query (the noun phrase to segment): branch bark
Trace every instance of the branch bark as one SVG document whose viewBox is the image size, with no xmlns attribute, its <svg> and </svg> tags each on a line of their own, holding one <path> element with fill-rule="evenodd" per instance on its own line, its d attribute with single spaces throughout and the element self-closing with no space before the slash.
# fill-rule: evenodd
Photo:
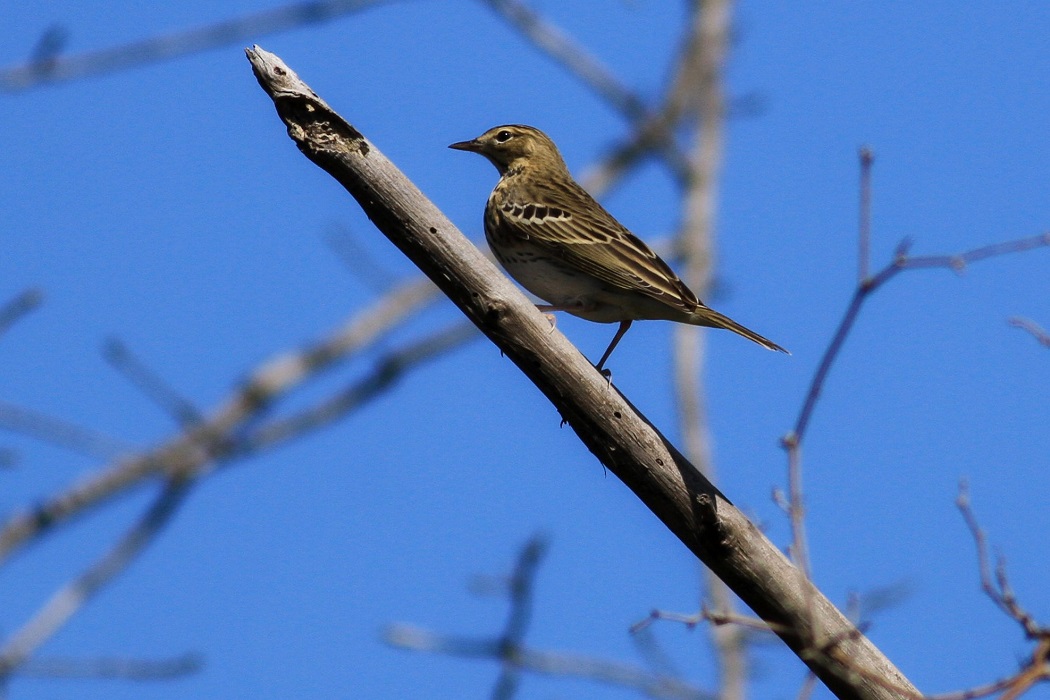
<svg viewBox="0 0 1050 700">
<path fill-rule="evenodd" d="M 378 229 L 427 275 L 494 344 L 542 391 L 599 461 L 626 484 L 671 531 L 773 629 L 839 698 L 897 698 L 918 693 L 889 660 L 846 619 L 727 498 L 693 467 L 662 434 L 617 391 L 546 319 L 373 144 L 334 111 L 276 56 L 256 47 L 246 51 L 260 85 L 270 96 L 293 141 L 308 158 L 331 175 L 352 194 Z"/>
</svg>

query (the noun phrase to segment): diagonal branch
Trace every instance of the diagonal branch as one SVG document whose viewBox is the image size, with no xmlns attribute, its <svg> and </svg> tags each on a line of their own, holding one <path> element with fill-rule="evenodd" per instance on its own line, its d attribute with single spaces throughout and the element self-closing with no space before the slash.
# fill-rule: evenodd
<svg viewBox="0 0 1050 700">
<path fill-rule="evenodd" d="M 377 5 L 388 0 L 317 0 L 296 3 L 208 25 L 107 48 L 64 57 L 55 56 L 53 51 L 42 51 L 38 48 L 28 63 L 0 69 L 0 92 L 15 92 L 48 83 L 73 80 L 191 54 L 296 27 L 324 22 Z M 47 40 L 62 32 L 53 28 L 45 36 L 43 44 L 58 43 Z"/>
<path fill-rule="evenodd" d="M 38 289 L 27 289 L 0 307 L 0 337 L 15 323 L 29 313 L 36 309 L 42 302 L 43 295 Z"/>
<path fill-rule="evenodd" d="M 1050 348 L 1050 334 L 1036 323 L 1026 318 L 1014 316 L 1010 318 L 1008 322 L 1011 326 L 1019 328 L 1027 332 L 1033 336 L 1038 343 L 1044 347 Z"/>
<path fill-rule="evenodd" d="M 164 488 L 142 517 L 118 542 L 114 547 L 76 579 L 55 593 L 43 608 L 10 637 L 0 648 L 0 679 L 5 678 L 56 632 L 90 599 L 107 583 L 127 568 L 160 532 L 175 513 L 193 484 L 193 480 L 177 477 L 168 481 Z"/>
<path fill-rule="evenodd" d="M 793 649 L 835 694 L 842 698 L 892 698 L 900 694 L 854 672 L 858 665 L 898 687 L 912 689 L 907 680 L 849 620 L 788 562 L 782 553 L 657 431 L 546 319 L 373 144 L 334 111 L 277 57 L 256 47 L 246 51 L 256 76 L 300 151 L 352 193 L 377 228 L 426 274 L 495 345 L 541 390 L 598 460 L 629 487 L 687 548 L 705 563 Z M 815 654 L 805 643 L 808 638 L 832 640 Z"/>
<path fill-rule="evenodd" d="M 308 431 L 315 430 L 344 416 L 380 394 L 399 380 L 408 370 L 417 368 L 423 362 L 433 360 L 477 337 L 476 330 L 469 324 L 460 322 L 399 350 L 389 353 L 379 360 L 374 371 L 345 389 L 308 409 L 288 417 L 277 419 L 256 428 L 244 440 L 243 449 L 247 452 L 256 452 L 291 439 Z"/>
<path fill-rule="evenodd" d="M 19 548 L 92 508 L 158 475 L 202 471 L 225 459 L 244 454 L 243 433 L 276 402 L 353 354 L 369 347 L 396 327 L 408 315 L 419 311 L 436 300 L 439 292 L 429 280 L 418 278 L 393 290 L 370 307 L 352 317 L 331 335 L 298 351 L 277 355 L 263 364 L 199 425 L 178 435 L 147 452 L 114 462 L 99 472 L 29 510 L 10 517 L 0 529 L 0 564 Z M 284 431 L 285 440 L 297 434 Z"/>
<path fill-rule="evenodd" d="M 613 72 L 553 24 L 517 0 L 482 0 L 539 49 L 558 63 L 622 115 L 634 127 L 635 135 L 624 144 L 617 148 L 605 164 L 600 178 L 592 180 L 588 188 L 604 189 L 629 165 L 634 163 L 643 154 L 653 151 L 661 154 L 680 181 L 688 177 L 689 164 L 677 148 L 672 128 L 674 122 L 663 115 L 653 113 L 644 100 L 622 83 Z"/>
<path fill-rule="evenodd" d="M 180 427 L 187 429 L 200 425 L 204 419 L 193 403 L 180 394 L 134 355 L 122 341 L 116 338 L 111 338 L 103 346 L 103 357 L 119 372 L 138 388 L 158 406 L 175 419 Z"/>
<path fill-rule="evenodd" d="M 89 456 L 104 459 L 111 459 L 134 451 L 134 446 L 120 440 L 45 414 L 0 400 L 0 428 L 36 438 L 41 441 L 62 447 Z"/>
</svg>

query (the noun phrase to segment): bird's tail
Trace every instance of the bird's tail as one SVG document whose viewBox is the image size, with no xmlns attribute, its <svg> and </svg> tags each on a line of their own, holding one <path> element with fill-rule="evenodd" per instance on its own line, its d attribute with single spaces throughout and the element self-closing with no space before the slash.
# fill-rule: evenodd
<svg viewBox="0 0 1050 700">
<path fill-rule="evenodd" d="M 697 325 L 726 329 L 736 333 L 759 344 L 768 349 L 790 355 L 789 351 L 759 334 L 747 328 L 726 316 L 702 305 L 691 315 L 690 322 Z"/>
</svg>

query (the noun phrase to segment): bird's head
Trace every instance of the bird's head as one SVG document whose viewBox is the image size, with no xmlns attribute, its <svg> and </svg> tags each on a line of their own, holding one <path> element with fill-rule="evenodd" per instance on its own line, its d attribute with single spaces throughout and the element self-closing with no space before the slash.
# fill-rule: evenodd
<svg viewBox="0 0 1050 700">
<path fill-rule="evenodd" d="M 522 125 L 502 125 L 490 129 L 475 139 L 451 144 L 450 148 L 478 153 L 484 156 L 493 163 L 502 175 L 510 171 L 517 171 L 529 168 L 559 168 L 567 172 L 564 162 L 554 142 L 543 132 L 533 127 Z"/>
</svg>

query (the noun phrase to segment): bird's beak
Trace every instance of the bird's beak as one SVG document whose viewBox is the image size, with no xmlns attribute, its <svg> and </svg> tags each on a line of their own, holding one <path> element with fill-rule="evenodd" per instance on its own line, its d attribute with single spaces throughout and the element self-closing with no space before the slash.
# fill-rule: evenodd
<svg viewBox="0 0 1050 700">
<path fill-rule="evenodd" d="M 457 142 L 450 145 L 449 148 L 458 150 L 474 152 L 479 152 L 481 147 L 476 138 L 468 141 Z"/>
</svg>

